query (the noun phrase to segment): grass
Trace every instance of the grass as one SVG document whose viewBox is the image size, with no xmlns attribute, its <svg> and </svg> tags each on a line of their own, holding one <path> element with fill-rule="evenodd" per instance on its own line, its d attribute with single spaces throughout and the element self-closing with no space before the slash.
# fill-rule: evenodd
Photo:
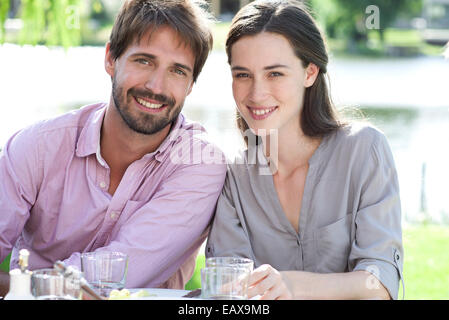
<svg viewBox="0 0 449 320">
<path fill-rule="evenodd" d="M 403 232 L 404 252 L 404 275 L 406 294 L 406 299 L 429 300 L 449 299 L 449 255 L 447 254 L 449 246 L 449 226 L 445 226 L 428 224 L 429 225 L 414 225 L 406 227 Z"/>
<path fill-rule="evenodd" d="M 199 253 L 197 257 L 195 270 L 193 276 L 185 286 L 186 291 L 187 290 L 194 290 L 200 288 L 201 288 L 201 273 L 200 275 L 201 269 L 205 268 L 205 257 L 204 253 Z"/>
<path fill-rule="evenodd" d="M 449 299 L 449 254 L 447 254 L 449 246 L 449 226 L 426 224 L 420 225 L 409 225 L 403 228 L 404 261 L 403 272 L 405 287 L 405 300 L 445 300 Z M 193 290 L 201 287 L 200 270 L 204 267 L 205 259 L 204 254 L 198 254 L 196 269 L 193 276 L 186 286 L 186 290 Z M 399 290 L 399 299 L 402 299 L 402 284 Z"/>
<path fill-rule="evenodd" d="M 0 270 L 6 272 L 10 271 L 9 270 L 10 258 L 10 253 L 3 261 L 0 265 Z"/>
<path fill-rule="evenodd" d="M 419 30 L 399 29 L 391 28 L 385 30 L 385 43 L 387 46 L 404 47 L 414 47 L 418 49 L 420 53 L 427 55 L 441 55 L 443 48 L 439 46 L 427 44 L 422 38 Z M 375 40 L 379 41 L 377 32 L 370 32 L 370 40 Z"/>
</svg>

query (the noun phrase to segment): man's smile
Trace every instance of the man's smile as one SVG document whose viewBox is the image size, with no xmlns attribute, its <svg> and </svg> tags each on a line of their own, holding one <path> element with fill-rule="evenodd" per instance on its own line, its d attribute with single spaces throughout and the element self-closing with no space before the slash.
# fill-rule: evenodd
<svg viewBox="0 0 449 320">
<path fill-rule="evenodd" d="M 156 113 L 165 110 L 168 105 L 166 104 L 161 103 L 155 100 L 144 99 L 144 98 L 134 96 L 134 98 L 137 103 L 138 107 L 139 107 L 145 111 L 148 112 Z"/>
</svg>

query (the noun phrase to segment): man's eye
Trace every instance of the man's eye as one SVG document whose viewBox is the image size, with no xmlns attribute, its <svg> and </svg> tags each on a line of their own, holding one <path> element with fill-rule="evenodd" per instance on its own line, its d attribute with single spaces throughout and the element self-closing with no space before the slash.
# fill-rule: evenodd
<svg viewBox="0 0 449 320">
<path fill-rule="evenodd" d="M 186 74 L 183 70 L 179 69 L 175 69 L 174 72 L 179 75 L 185 76 Z"/>
</svg>

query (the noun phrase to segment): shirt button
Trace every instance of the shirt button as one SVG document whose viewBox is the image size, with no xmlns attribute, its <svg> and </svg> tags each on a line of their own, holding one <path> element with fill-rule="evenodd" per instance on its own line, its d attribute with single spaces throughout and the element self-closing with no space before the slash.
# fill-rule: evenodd
<svg viewBox="0 0 449 320">
<path fill-rule="evenodd" d="M 118 216 L 118 213 L 117 212 L 113 212 L 110 214 L 110 218 L 113 220 L 116 220 Z"/>
<path fill-rule="evenodd" d="M 106 183 L 105 182 L 101 182 L 100 185 L 101 188 L 104 189 L 106 188 Z"/>
</svg>

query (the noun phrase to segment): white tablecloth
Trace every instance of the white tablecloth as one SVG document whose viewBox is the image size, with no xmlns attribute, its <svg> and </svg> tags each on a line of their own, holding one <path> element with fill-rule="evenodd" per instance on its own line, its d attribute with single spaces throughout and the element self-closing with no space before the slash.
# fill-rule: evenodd
<svg viewBox="0 0 449 320">
<path fill-rule="evenodd" d="M 190 300 L 193 298 L 184 298 L 182 297 L 190 292 L 189 290 L 164 289 L 148 288 L 143 288 L 141 289 L 130 289 L 128 290 L 132 293 L 142 290 L 144 290 L 148 293 L 152 296 L 145 297 L 133 298 L 130 299 L 139 300 Z M 197 300 L 200 297 L 196 297 Z"/>
</svg>

